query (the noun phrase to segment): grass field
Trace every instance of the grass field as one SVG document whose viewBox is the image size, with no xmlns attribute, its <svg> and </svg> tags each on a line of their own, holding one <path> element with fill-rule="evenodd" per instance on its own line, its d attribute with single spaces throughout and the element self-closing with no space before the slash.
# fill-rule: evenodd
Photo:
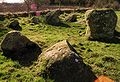
<svg viewBox="0 0 120 82">
<path fill-rule="evenodd" d="M 71 27 L 54 26 L 48 25 L 44 23 L 44 16 L 40 16 L 41 22 L 42 23 L 38 24 L 29 23 L 30 18 L 25 17 L 27 18 L 21 17 L 15 19 L 19 20 L 22 29 L 21 33 L 28 37 L 31 40 L 39 44 L 42 49 L 43 52 L 48 48 L 54 44 L 60 41 L 67 39 L 71 44 L 77 51 L 82 58 L 83 58 L 84 62 L 92 67 L 92 71 L 94 72 L 96 76 L 105 75 L 114 80 L 117 82 L 120 82 L 120 42 L 119 40 L 115 40 L 108 42 L 93 41 L 89 41 L 85 38 L 84 33 L 85 35 L 86 25 L 84 19 L 84 13 L 75 13 L 78 14 L 78 21 L 73 23 L 63 22 L 69 25 Z M 33 67 L 36 62 L 31 66 L 29 67 L 25 67 L 19 64 L 19 62 L 9 59 L 2 55 L 2 50 L 0 53 L 0 82 L 46 82 L 44 78 L 40 77 L 37 73 L 39 71 L 33 69 L 35 68 Z M 116 13 L 118 17 L 118 21 L 116 29 L 119 33 L 120 31 L 120 11 L 116 11 Z M 3 38 L 7 32 L 11 30 L 12 29 L 2 30 L 1 28 L 0 33 L 0 40 L 1 42 Z M 0 21 L 0 23 L 5 25 L 11 20 L 7 19 L 4 21 Z M 65 13 L 60 16 L 62 20 L 63 21 L 64 21 L 64 17 L 68 15 L 69 14 Z M 49 82 L 53 80 L 47 79 L 47 82 Z"/>
</svg>

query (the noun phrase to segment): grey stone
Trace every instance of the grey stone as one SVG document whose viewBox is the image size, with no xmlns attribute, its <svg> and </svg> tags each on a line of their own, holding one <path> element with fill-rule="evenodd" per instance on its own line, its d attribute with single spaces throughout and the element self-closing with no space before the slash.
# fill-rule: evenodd
<svg viewBox="0 0 120 82">
<path fill-rule="evenodd" d="M 110 39 L 114 37 L 114 33 L 117 21 L 117 16 L 113 10 L 111 9 L 95 9 L 91 10 L 88 10 L 85 15 L 86 15 L 86 21 L 87 25 L 86 36 L 90 39 L 98 39 L 96 40 L 105 39 Z"/>
<path fill-rule="evenodd" d="M 60 13 L 61 15 L 61 11 L 59 10 L 54 10 L 56 11 L 52 11 L 46 14 L 45 21 L 47 24 L 54 25 L 60 25 L 61 23 L 60 19 L 59 18 Z"/>
<path fill-rule="evenodd" d="M 68 41 L 64 40 L 66 41 L 64 41 L 57 43 L 48 49 L 43 53 L 42 54 L 39 58 L 39 61 L 37 66 L 36 67 L 44 66 L 45 68 L 43 74 L 46 78 L 47 76 L 51 79 L 54 79 L 55 82 L 93 82 L 96 78 L 96 77 L 91 70 L 91 68 L 89 66 L 85 65 L 82 59 L 77 53 L 75 49 L 70 45 Z"/>
<path fill-rule="evenodd" d="M 3 56 L 4 54 L 5 56 L 14 60 L 17 60 L 21 63 L 19 64 L 25 65 L 29 65 L 33 63 L 31 62 L 37 60 L 38 56 L 41 52 L 41 48 L 35 43 L 31 41 L 25 36 L 20 33 L 21 32 L 15 31 L 10 31 L 5 37 L 2 42 L 1 44 L 1 48 L 3 52 Z"/>
<path fill-rule="evenodd" d="M 36 17 L 33 17 L 32 19 L 32 23 L 37 24 L 39 24 L 40 23 L 40 19 Z"/>
<path fill-rule="evenodd" d="M 10 28 L 14 30 L 20 30 L 18 31 L 22 30 L 22 28 L 19 24 L 18 20 L 14 20 L 9 24 L 8 28 Z"/>
</svg>

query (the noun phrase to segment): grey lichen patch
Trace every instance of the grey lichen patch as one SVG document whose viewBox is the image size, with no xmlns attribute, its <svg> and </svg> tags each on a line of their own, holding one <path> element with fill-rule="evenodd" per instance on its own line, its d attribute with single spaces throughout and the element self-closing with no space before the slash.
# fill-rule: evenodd
<svg viewBox="0 0 120 82">
<path fill-rule="evenodd" d="M 117 16 L 113 10 L 111 9 L 95 9 L 97 10 L 94 9 L 86 11 L 85 17 L 86 19 L 87 28 L 86 32 L 86 36 L 90 39 L 99 39 L 97 40 L 102 39 L 110 39 L 114 37 L 114 33 L 117 21 Z"/>
</svg>

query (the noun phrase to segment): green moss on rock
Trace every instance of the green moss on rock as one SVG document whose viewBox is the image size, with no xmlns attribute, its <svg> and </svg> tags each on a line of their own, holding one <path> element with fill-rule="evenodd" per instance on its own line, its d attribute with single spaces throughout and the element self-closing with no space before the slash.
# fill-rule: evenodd
<svg viewBox="0 0 120 82">
<path fill-rule="evenodd" d="M 22 35 L 19 31 L 11 31 L 7 33 L 7 34 L 1 43 L 1 48 L 3 52 L 3 55 L 7 57 L 13 59 L 11 60 L 15 60 L 19 61 L 20 64 L 29 66 L 30 65 L 34 62 L 33 61 L 37 60 L 38 57 L 41 52 L 42 52 L 40 47 L 35 43 L 29 40 L 26 36 Z"/>
<path fill-rule="evenodd" d="M 90 10 L 86 11 L 86 15 L 85 13 L 86 18 L 87 28 L 86 32 L 86 36 L 90 39 L 99 39 L 97 40 L 102 39 L 110 39 L 114 37 L 114 33 L 117 21 L 117 16 L 113 10 L 111 9 L 102 9 L 104 10 L 100 9 L 95 9 L 97 10 L 94 9 L 92 10 Z"/>
<path fill-rule="evenodd" d="M 59 17 L 61 13 L 61 11 L 59 10 L 54 10 L 56 11 L 52 11 L 46 14 L 45 22 L 48 24 L 53 25 L 60 25 L 61 23 L 60 19 L 59 18 Z"/>
</svg>

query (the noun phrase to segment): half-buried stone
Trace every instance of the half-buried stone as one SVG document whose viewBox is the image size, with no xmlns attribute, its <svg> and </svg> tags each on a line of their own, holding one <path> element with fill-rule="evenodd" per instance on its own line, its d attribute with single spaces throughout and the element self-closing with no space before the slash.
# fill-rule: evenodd
<svg viewBox="0 0 120 82">
<path fill-rule="evenodd" d="M 43 53 L 40 56 L 38 60 L 38 65 L 36 67 L 37 69 L 42 67 L 42 69 L 44 65 L 45 68 L 43 69 L 42 70 L 42 74 L 40 71 L 39 74 L 44 76 L 45 77 L 49 77 L 50 79 L 54 79 L 55 81 L 56 82 L 95 82 L 93 81 L 97 78 L 96 77 L 91 70 L 91 68 L 85 64 L 84 63 L 82 59 L 77 53 L 75 49 L 70 45 L 68 41 L 64 40 L 66 41 L 64 41 L 57 43 L 48 49 Z"/>
<path fill-rule="evenodd" d="M 37 24 L 41 23 L 40 22 L 40 19 L 36 17 L 34 17 L 30 20 L 32 20 L 32 23 Z"/>
<path fill-rule="evenodd" d="M 113 10 L 111 9 L 103 9 L 105 10 L 99 9 L 92 9 L 94 10 L 90 10 L 86 11 L 86 15 L 85 13 L 86 18 L 87 28 L 86 32 L 86 36 L 90 39 L 97 40 L 106 39 L 110 39 L 114 37 L 114 33 L 117 21 L 117 16 Z"/>
<path fill-rule="evenodd" d="M 5 20 L 5 16 L 0 14 L 0 21 L 4 21 Z"/>
<path fill-rule="evenodd" d="M 19 25 L 19 21 L 18 20 L 14 20 L 9 24 L 8 28 L 10 28 L 14 30 L 18 30 L 21 31 L 22 29 L 23 28 Z"/>
<path fill-rule="evenodd" d="M 72 14 L 70 15 L 66 18 L 66 22 L 76 22 L 77 20 L 77 15 L 76 14 Z"/>
<path fill-rule="evenodd" d="M 1 48 L 3 52 L 3 55 L 7 57 L 12 59 L 13 60 L 18 60 L 20 64 L 24 65 L 28 65 L 28 66 L 32 64 L 33 62 L 33 61 L 37 60 L 38 57 L 41 52 L 41 48 L 35 43 L 31 41 L 25 36 L 20 33 L 21 32 L 15 31 L 10 31 L 5 37 L 2 42 L 1 44 Z"/>
</svg>

